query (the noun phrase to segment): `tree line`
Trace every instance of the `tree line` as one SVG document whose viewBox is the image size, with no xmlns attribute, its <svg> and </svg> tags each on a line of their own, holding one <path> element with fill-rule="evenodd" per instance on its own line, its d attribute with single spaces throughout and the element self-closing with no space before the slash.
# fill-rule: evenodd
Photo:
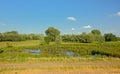
<svg viewBox="0 0 120 74">
<path fill-rule="evenodd" d="M 2 33 L 0 33 L 0 42 L 5 41 L 17 41 L 32 40 L 39 40 L 43 43 L 45 43 L 49 44 L 49 42 L 54 42 L 61 43 L 62 41 L 65 42 L 72 42 L 87 43 L 98 42 L 113 41 L 119 41 L 120 39 L 120 37 L 118 37 L 115 35 L 111 33 L 107 33 L 103 35 L 102 34 L 100 30 L 95 29 L 93 30 L 89 33 L 84 32 L 81 34 L 67 34 L 61 35 L 61 32 L 57 29 L 53 27 L 49 27 L 46 31 L 45 29 L 45 35 L 46 33 L 45 37 L 43 34 L 36 34 L 32 33 L 28 34 L 20 34 L 16 31 L 10 31 Z"/>
<path fill-rule="evenodd" d="M 119 41 L 120 39 L 120 38 L 115 35 L 111 33 L 107 33 L 103 35 L 101 33 L 99 30 L 93 30 L 89 33 L 84 32 L 81 34 L 70 34 L 72 35 L 68 34 L 62 35 L 62 41 L 67 42 L 76 42 L 87 43 L 98 42 L 102 42 L 115 41 Z"/>
<path fill-rule="evenodd" d="M 44 36 L 41 34 L 32 34 L 34 33 L 26 34 L 20 34 L 16 31 L 7 31 L 9 32 L 0 33 L 0 42 L 5 41 L 19 41 L 32 40 L 37 40 L 42 39 L 40 38 Z"/>
<path fill-rule="evenodd" d="M 60 31 L 57 29 L 53 27 L 50 27 L 45 31 L 46 35 L 44 40 L 49 44 L 49 42 L 53 41 L 59 43 L 62 41 L 65 42 L 73 42 L 86 43 L 99 42 L 103 42 L 107 41 L 105 42 L 110 41 L 119 41 L 120 39 L 120 37 L 118 37 L 115 35 L 111 33 L 107 33 L 103 35 L 102 34 L 100 30 L 95 29 L 93 30 L 89 33 L 84 32 L 81 34 L 68 34 L 60 35 Z"/>
</svg>

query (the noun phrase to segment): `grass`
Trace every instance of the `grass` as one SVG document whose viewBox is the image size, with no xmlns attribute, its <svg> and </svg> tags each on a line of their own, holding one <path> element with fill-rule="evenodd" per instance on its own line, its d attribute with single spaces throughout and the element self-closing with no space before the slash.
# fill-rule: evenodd
<svg viewBox="0 0 120 74">
<path fill-rule="evenodd" d="M 46 57 L 70 57 L 68 56 L 67 56 L 65 52 L 72 52 L 74 53 L 73 57 L 78 57 L 76 56 L 80 55 L 80 57 L 90 57 L 94 56 L 94 58 L 97 57 L 99 58 L 104 57 L 102 58 L 109 57 L 115 57 L 120 58 L 120 42 L 113 42 L 97 43 L 68 43 L 56 44 L 52 42 L 50 45 L 40 45 L 40 41 L 38 40 L 31 40 L 29 41 L 13 42 L 0 42 L 0 59 L 4 60 L 5 59 L 13 59 L 20 58 L 24 59 L 29 57 L 33 58 Z M 40 49 L 42 51 L 40 55 L 34 55 L 30 53 L 23 53 L 24 48 L 25 49 L 34 49 L 32 50 Z M 7 57 L 6 55 L 7 53 Z"/>
<path fill-rule="evenodd" d="M 12 63 L 5 63 L 5 62 L 0 64 L 0 74 L 27 74 L 25 73 L 34 74 L 51 74 L 49 73 L 54 74 L 81 74 L 81 73 L 84 74 L 84 73 L 91 74 L 97 74 L 95 73 L 100 74 L 98 73 L 102 74 L 117 73 L 119 74 L 120 72 L 120 59 L 114 58 L 107 58 L 109 59 L 105 58 L 98 59 L 88 58 L 57 58 L 59 57 L 53 58 L 48 57 L 50 58 L 43 57 L 45 58 L 38 58 L 40 59 L 32 58 L 34 59 L 30 58 L 25 62 L 16 63 L 10 62 Z"/>
<path fill-rule="evenodd" d="M 36 46 L 40 44 L 40 41 L 38 40 L 26 40 L 28 41 L 24 41 L 12 42 L 0 42 L 0 48 L 3 48 L 9 46 L 6 44 L 9 44 L 14 47 L 23 47 Z"/>
<path fill-rule="evenodd" d="M 111 73 L 114 74 L 119 74 L 120 72 L 120 57 L 119 59 L 120 51 L 120 42 L 114 42 L 96 43 L 63 43 L 59 44 L 59 45 L 52 42 L 50 45 L 40 45 L 40 41 L 38 40 L 30 40 L 30 41 L 12 42 L 0 42 L 0 74 L 40 74 L 80 74 L 107 74 Z M 37 55 L 29 53 L 24 53 L 23 50 L 25 49 L 32 49 L 34 50 L 39 49 L 43 52 L 41 54 Z M 65 51 L 66 52 L 69 51 L 74 52 L 74 56 L 70 57 L 65 55 Z M 80 57 L 77 57 L 77 54 L 80 54 Z"/>
</svg>

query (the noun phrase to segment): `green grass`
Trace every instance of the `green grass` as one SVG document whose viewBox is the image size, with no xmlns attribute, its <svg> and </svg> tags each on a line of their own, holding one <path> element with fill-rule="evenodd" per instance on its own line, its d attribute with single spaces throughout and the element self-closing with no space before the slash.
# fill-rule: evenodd
<svg viewBox="0 0 120 74">
<path fill-rule="evenodd" d="M 120 58 L 120 42 L 113 42 L 97 43 L 66 43 L 56 44 L 53 42 L 49 44 L 51 45 L 40 45 L 40 41 L 38 40 L 32 40 L 28 41 L 14 42 L 0 42 L 0 61 L 3 62 L 1 61 L 6 61 L 11 62 L 9 61 L 15 62 L 13 61 L 17 62 L 21 61 L 20 62 L 24 61 L 28 58 L 35 58 L 48 57 L 46 58 L 53 57 L 51 58 L 55 57 L 62 58 L 60 57 L 65 58 L 69 58 L 71 57 L 67 56 L 65 52 L 69 51 L 74 53 L 74 56 L 72 57 L 77 57 L 78 59 L 77 55 L 80 54 L 80 58 L 110 58 Z M 26 49 L 35 49 L 33 50 L 39 49 L 43 52 L 42 53 L 38 55 L 36 55 L 29 53 L 24 53 L 23 50 Z"/>
<path fill-rule="evenodd" d="M 24 41 L 14 42 L 0 42 L 0 48 L 8 47 L 8 43 L 9 44 L 14 47 L 23 47 L 36 46 L 40 44 L 40 40 L 26 40 L 28 41 Z"/>
<path fill-rule="evenodd" d="M 119 68 L 120 70 L 120 42 L 114 42 L 96 43 L 66 43 L 56 44 L 53 42 L 50 43 L 50 45 L 40 45 L 40 41 L 38 40 L 30 40 L 30 41 L 12 42 L 0 42 L 0 74 L 24 74 L 29 73 L 34 74 L 35 72 L 43 74 L 49 74 L 50 72 L 56 74 L 69 74 L 71 70 L 72 72 L 73 70 L 73 74 L 75 73 L 77 74 L 86 73 L 87 71 L 91 73 L 91 74 L 95 74 L 99 72 L 108 74 L 109 73 L 120 73 Z M 34 50 L 39 49 L 43 52 L 41 54 L 37 55 L 29 53 L 24 53 L 23 50 L 25 49 L 32 49 Z M 65 52 L 68 51 L 74 52 L 74 56 L 72 57 L 67 56 L 66 57 Z M 80 57 L 77 57 L 77 54 L 80 54 Z M 11 63 L 14 67 L 10 67 Z M 34 65 L 33 66 L 32 68 L 30 65 Z M 20 65 L 20 67 L 17 66 Z M 26 66 L 24 66 L 25 64 Z M 40 66 L 42 67 L 39 67 Z"/>
</svg>

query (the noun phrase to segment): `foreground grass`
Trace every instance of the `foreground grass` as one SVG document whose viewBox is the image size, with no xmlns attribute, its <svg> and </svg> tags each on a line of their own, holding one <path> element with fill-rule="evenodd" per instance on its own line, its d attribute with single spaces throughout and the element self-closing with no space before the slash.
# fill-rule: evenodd
<svg viewBox="0 0 120 74">
<path fill-rule="evenodd" d="M 59 57 L 53 58 L 49 58 L 43 57 L 45 58 L 41 57 L 43 58 L 28 58 L 26 61 L 26 62 L 15 63 L 5 62 L 0 63 L 0 74 L 29 74 L 27 73 L 32 74 L 82 74 L 80 73 L 85 74 L 97 74 L 95 73 L 100 74 L 119 74 L 120 72 L 120 59 L 116 58 L 100 58 L 102 59 L 95 58 L 97 59 L 89 58 L 57 58 Z"/>
</svg>

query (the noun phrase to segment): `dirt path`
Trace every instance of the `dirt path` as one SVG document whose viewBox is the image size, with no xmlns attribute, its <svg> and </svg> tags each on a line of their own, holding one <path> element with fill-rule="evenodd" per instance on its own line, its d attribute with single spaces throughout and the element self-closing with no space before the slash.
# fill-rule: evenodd
<svg viewBox="0 0 120 74">
<path fill-rule="evenodd" d="M 120 74 L 120 62 L 118 61 L 119 62 L 115 61 L 117 62 L 45 62 L 29 63 L 14 63 L 4 64 L 0 64 L 0 74 L 97 74 L 95 73 L 100 74 Z"/>
<path fill-rule="evenodd" d="M 14 63 L 4 64 L 0 64 L 0 68 L 38 68 L 51 67 L 49 68 L 54 67 L 77 67 L 90 66 L 94 66 L 98 67 L 96 66 L 101 67 L 111 67 L 120 66 L 120 62 L 38 62 L 40 63 L 36 62 L 38 63 Z"/>
</svg>

